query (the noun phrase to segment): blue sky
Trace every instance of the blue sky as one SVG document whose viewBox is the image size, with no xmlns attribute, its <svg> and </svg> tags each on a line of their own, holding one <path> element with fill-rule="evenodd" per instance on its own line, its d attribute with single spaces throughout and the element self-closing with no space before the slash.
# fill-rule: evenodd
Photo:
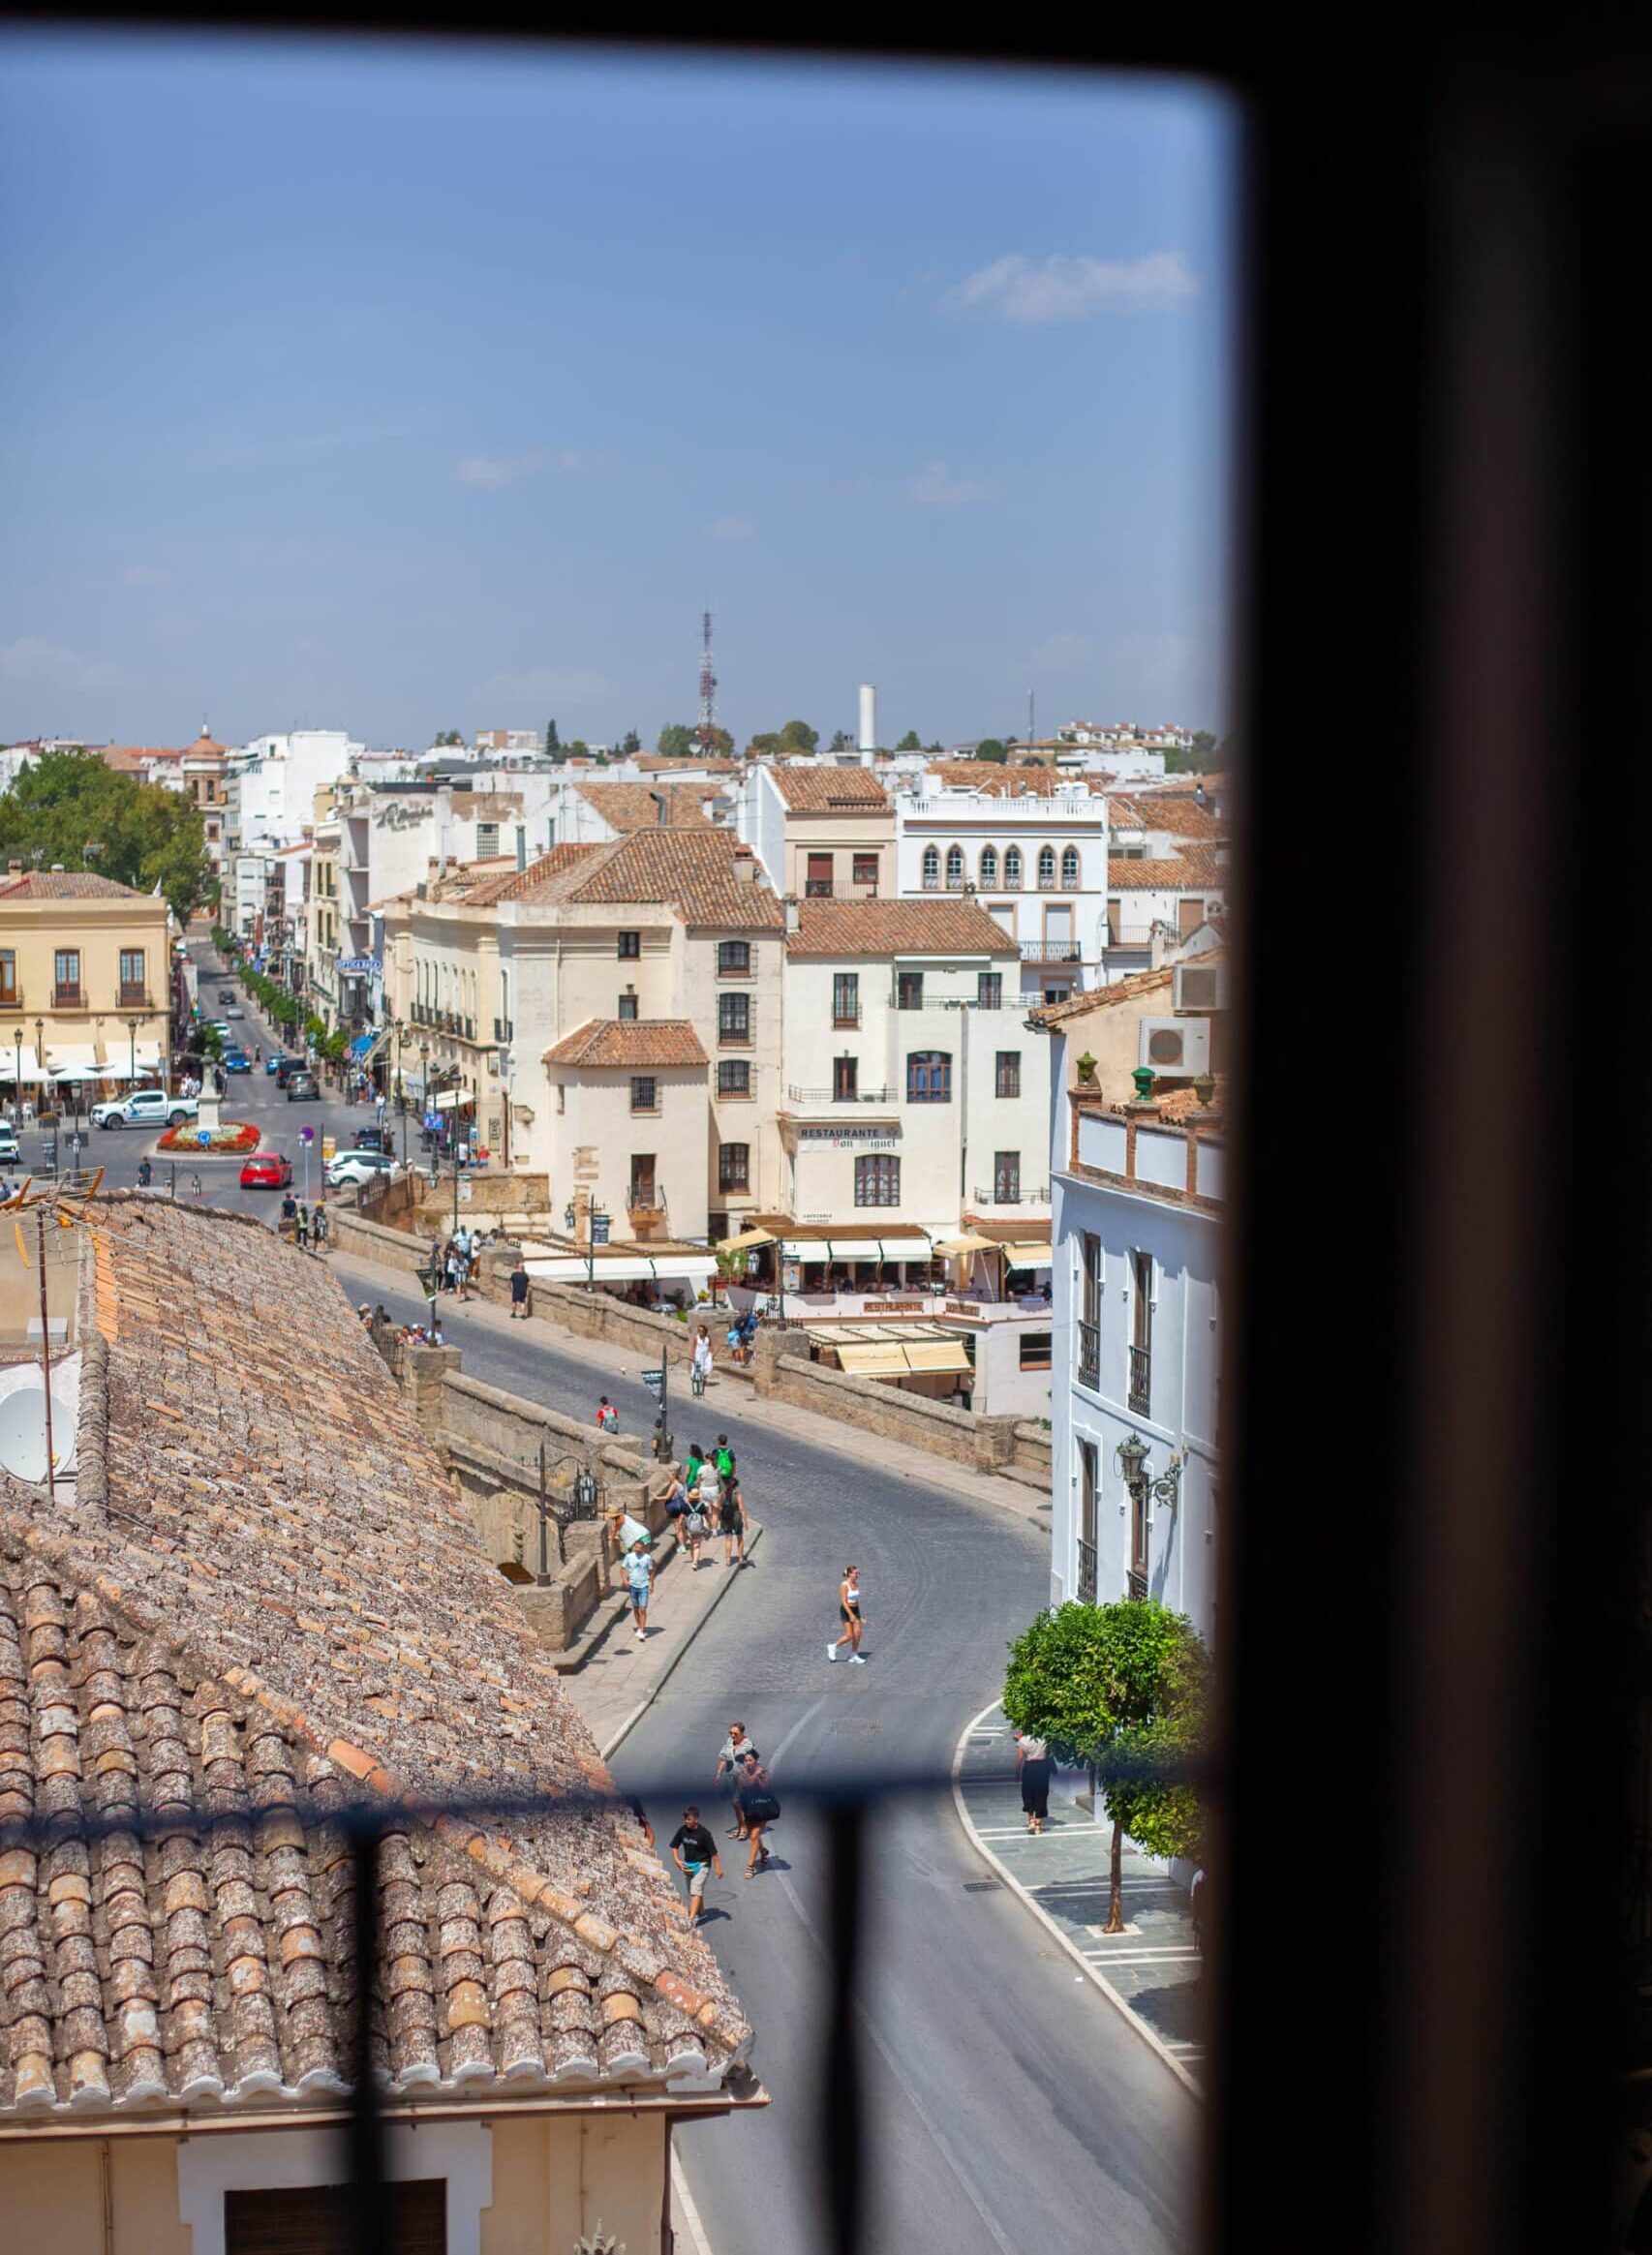
<svg viewBox="0 0 1652 2255">
<path fill-rule="evenodd" d="M 10 38 L 0 45 L 0 740 L 49 732 L 159 744 L 315 724 L 421 748 L 440 727 L 533 726 L 601 739 L 694 716 L 700 609 L 716 612 L 720 717 L 741 739 L 794 716 L 853 730 L 858 682 L 878 683 L 880 736 L 959 739 L 1024 728 L 1031 689 L 1041 730 L 1072 715 L 1223 727 L 1232 121 L 1204 88 L 1141 81 L 483 50 Z"/>
</svg>

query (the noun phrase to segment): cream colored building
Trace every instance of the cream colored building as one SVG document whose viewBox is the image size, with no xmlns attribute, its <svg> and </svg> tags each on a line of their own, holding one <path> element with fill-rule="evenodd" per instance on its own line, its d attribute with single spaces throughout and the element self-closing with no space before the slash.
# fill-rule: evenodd
<svg viewBox="0 0 1652 2255">
<path fill-rule="evenodd" d="M 19 1058 L 24 1088 L 55 1073 L 79 1067 L 112 1082 L 167 1067 L 168 1051 L 171 916 L 166 900 L 89 872 L 24 869 L 15 862 L 0 883 L 0 1081 L 17 1076 Z"/>
<path fill-rule="evenodd" d="M 550 1176 L 553 1210 L 574 1197 L 573 1153 L 592 1142 L 579 1126 L 601 1117 L 612 1127 L 623 1085 L 625 1125 L 631 1127 L 629 1067 L 548 1054 L 585 1027 L 631 1029 L 662 1022 L 688 1027 L 698 1045 L 699 1126 L 690 1143 L 669 1081 L 677 1139 L 666 1144 L 653 1119 L 604 1153 L 605 1193 L 630 1192 L 630 1156 L 654 1156 L 668 1201 L 635 1209 L 644 1234 L 698 1237 L 738 1228 L 742 1215 L 779 1202 L 783 922 L 780 905 L 730 832 L 706 827 L 642 829 L 602 845 L 562 844 L 522 872 L 459 871 L 383 904 L 386 1015 L 404 1029 L 389 1057 L 411 1093 L 460 1112 L 494 1163 Z M 631 1233 L 612 1204 L 612 1235 Z"/>
<path fill-rule="evenodd" d="M 1034 1234 L 1047 1222 L 1049 1046 L 1026 1025 L 1019 948 L 973 901 L 807 900 L 787 905 L 785 1089 L 780 1124 L 787 1162 L 780 1210 L 806 1223 L 902 1222 L 937 1234 L 953 1233 L 967 1214 L 1022 1223 Z"/>
<path fill-rule="evenodd" d="M 882 786 L 868 767 L 750 763 L 736 810 L 739 837 L 758 858 L 776 890 L 788 898 L 865 899 L 893 897 L 897 890 L 896 812 Z"/>
</svg>

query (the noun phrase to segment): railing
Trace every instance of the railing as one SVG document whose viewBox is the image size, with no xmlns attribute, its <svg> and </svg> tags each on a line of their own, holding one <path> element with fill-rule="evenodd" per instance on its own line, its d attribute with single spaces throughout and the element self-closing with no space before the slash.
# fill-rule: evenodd
<svg viewBox="0 0 1652 2255">
<path fill-rule="evenodd" d="M 1001 816 L 1013 822 L 1034 824 L 1044 819 L 1068 824 L 1083 821 L 1100 832 L 1106 815 L 1103 798 L 1082 790 L 1060 797 L 1034 793 L 986 794 L 960 799 L 926 797 L 904 801 L 907 816 L 966 821 L 975 826 L 994 824 Z"/>
<path fill-rule="evenodd" d="M 1082 960 L 1082 948 L 1076 939 L 1063 940 L 1032 940 L 1020 942 L 1020 952 L 1024 961 L 1061 962 L 1078 962 Z"/>
<path fill-rule="evenodd" d="M 858 1005 L 851 1010 L 841 1011 L 835 1008 L 832 1022 L 834 1030 L 847 1030 L 858 1028 L 862 1021 L 862 1012 Z"/>
<path fill-rule="evenodd" d="M 730 963 L 726 964 L 719 958 L 716 974 L 719 979 L 744 979 L 752 976 L 749 954 L 747 960 L 739 964 Z"/>
<path fill-rule="evenodd" d="M 718 1044 L 719 1048 L 754 1046 L 755 1012 L 749 1012 L 744 1025 L 724 1024 L 719 1018 L 718 1032 Z"/>
<path fill-rule="evenodd" d="M 15 1010 L 23 1007 L 24 999 L 22 991 L 15 988 L 0 989 L 0 1011 Z"/>
<path fill-rule="evenodd" d="M 1098 1571 L 1097 1549 L 1094 1543 L 1079 1539 L 1077 1545 L 1078 1560 L 1077 1598 L 1080 1603 L 1096 1603 L 1098 1589 Z"/>
<path fill-rule="evenodd" d="M 1048 1186 L 1036 1189 L 1012 1186 L 1007 1181 L 994 1185 L 991 1190 L 978 1186 L 971 1192 L 974 1204 L 1016 1205 L 1026 1204 L 1047 1206 L 1050 1203 L 1050 1192 Z"/>
<path fill-rule="evenodd" d="M 130 986 L 122 984 L 118 990 L 118 1006 L 123 1009 L 132 1008 L 146 1010 L 150 1009 L 150 998 L 145 986 Z"/>
<path fill-rule="evenodd" d="M 84 1005 L 84 990 L 77 985 L 53 987 L 52 1006 L 57 1009 L 77 1009 Z"/>
<path fill-rule="evenodd" d="M 1077 1324 L 1078 1339 L 1078 1382 L 1093 1388 L 1099 1388 L 1100 1365 L 1100 1324 L 1080 1319 Z"/>
<path fill-rule="evenodd" d="M 1127 1403 L 1130 1410 L 1150 1415 L 1150 1350 L 1132 1345 L 1129 1350 L 1129 1372 Z"/>
<path fill-rule="evenodd" d="M 1149 1595 L 1149 1587 L 1147 1575 L 1132 1569 L 1127 1574 L 1127 1595 L 1133 1600 L 1146 1600 Z"/>
<path fill-rule="evenodd" d="M 894 1101 L 894 1092 L 889 1086 L 841 1088 L 835 1085 L 809 1087 L 787 1084 L 787 1101 L 803 1105 L 866 1103 L 886 1104 Z"/>
</svg>

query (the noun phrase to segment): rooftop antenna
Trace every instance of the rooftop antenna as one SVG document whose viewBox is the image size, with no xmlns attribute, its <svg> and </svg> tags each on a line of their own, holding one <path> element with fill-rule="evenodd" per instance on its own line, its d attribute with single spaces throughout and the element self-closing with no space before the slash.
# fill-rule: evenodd
<svg viewBox="0 0 1652 2255">
<path fill-rule="evenodd" d="M 713 666 L 712 644 L 713 618 L 710 610 L 702 612 L 702 649 L 699 681 L 699 716 L 696 733 L 702 756 L 711 756 L 715 740 L 717 677 Z"/>
</svg>

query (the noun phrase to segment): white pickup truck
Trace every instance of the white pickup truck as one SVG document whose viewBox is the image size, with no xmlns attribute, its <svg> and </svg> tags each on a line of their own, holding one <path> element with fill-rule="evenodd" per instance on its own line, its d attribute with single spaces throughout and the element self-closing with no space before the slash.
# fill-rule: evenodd
<svg viewBox="0 0 1652 2255">
<path fill-rule="evenodd" d="M 179 1126 L 199 1116 L 199 1100 L 193 1097 L 169 1096 L 160 1089 L 139 1089 L 123 1098 L 93 1106 L 91 1115 L 94 1125 L 101 1129 L 123 1129 L 127 1127 Z"/>
</svg>

